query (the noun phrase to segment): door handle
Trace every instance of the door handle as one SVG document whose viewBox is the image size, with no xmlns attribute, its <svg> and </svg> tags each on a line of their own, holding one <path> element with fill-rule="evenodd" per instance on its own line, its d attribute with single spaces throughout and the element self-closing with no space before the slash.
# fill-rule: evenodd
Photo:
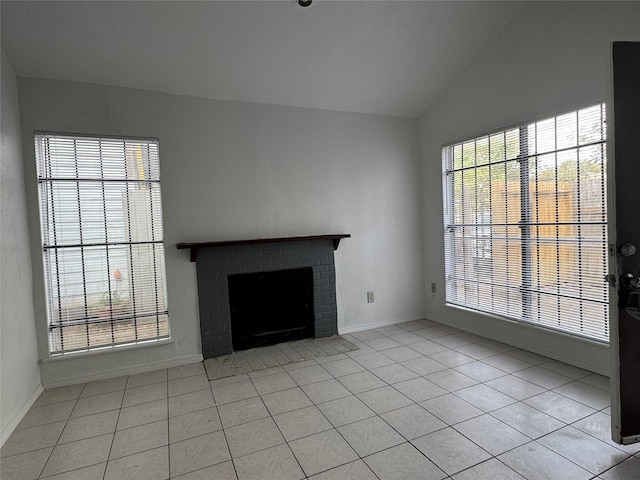
<svg viewBox="0 0 640 480">
<path fill-rule="evenodd" d="M 624 301 L 624 308 L 626 312 L 636 320 L 640 321 L 640 278 L 631 273 L 626 273 L 621 278 L 621 284 L 623 288 L 623 292 L 621 292 L 626 298 Z"/>
</svg>

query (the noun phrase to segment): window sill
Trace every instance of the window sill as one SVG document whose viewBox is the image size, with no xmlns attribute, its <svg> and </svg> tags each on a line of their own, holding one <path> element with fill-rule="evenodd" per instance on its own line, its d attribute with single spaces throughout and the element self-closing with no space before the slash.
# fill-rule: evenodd
<svg viewBox="0 0 640 480">
<path fill-rule="evenodd" d="M 132 344 L 110 347 L 98 348 L 94 350 L 86 351 L 82 351 L 55 355 L 40 359 L 40 363 L 44 363 L 55 362 L 67 359 L 71 359 L 101 355 L 106 355 L 120 352 L 145 348 L 163 346 L 175 343 L 175 340 L 170 338 L 156 341 L 155 340 Z"/>
</svg>

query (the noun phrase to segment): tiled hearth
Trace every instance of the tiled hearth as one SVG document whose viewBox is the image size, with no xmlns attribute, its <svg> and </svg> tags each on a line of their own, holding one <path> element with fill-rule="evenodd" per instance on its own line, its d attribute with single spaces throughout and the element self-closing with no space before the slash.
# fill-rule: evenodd
<svg viewBox="0 0 640 480">
<path fill-rule="evenodd" d="M 4 480 L 45 478 L 58 480 L 243 479 L 278 480 L 448 479 L 463 480 L 494 479 L 572 479 L 630 480 L 640 478 L 640 445 L 622 447 L 608 440 L 610 420 L 608 378 L 428 321 L 418 321 L 344 336 L 360 349 L 337 355 L 209 381 L 201 363 L 44 392 L 2 449 L 0 477 Z"/>
</svg>

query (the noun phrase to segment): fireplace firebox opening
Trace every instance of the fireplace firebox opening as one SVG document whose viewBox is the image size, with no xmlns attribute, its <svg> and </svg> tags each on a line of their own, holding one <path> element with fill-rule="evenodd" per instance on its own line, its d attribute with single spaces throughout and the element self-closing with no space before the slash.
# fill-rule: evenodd
<svg viewBox="0 0 640 480">
<path fill-rule="evenodd" d="M 228 282 L 232 343 L 234 351 L 275 344 L 281 342 L 313 337 L 314 327 L 313 269 L 309 267 L 228 275 Z"/>
</svg>

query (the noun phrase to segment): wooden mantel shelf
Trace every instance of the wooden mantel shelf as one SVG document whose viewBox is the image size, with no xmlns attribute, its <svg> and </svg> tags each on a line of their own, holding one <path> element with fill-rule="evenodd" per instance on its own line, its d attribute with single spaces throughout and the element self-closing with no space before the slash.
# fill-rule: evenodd
<svg viewBox="0 0 640 480">
<path fill-rule="evenodd" d="M 337 250 L 339 244 L 341 239 L 351 237 L 351 234 L 329 234 L 325 235 L 303 236 L 292 237 L 268 238 L 237 240 L 188 243 L 176 243 L 177 249 L 190 249 L 190 261 L 195 263 L 197 256 L 198 249 L 217 247 L 240 245 L 247 245 L 265 243 L 294 242 L 298 241 L 319 240 L 333 240 L 334 250 Z"/>
</svg>

